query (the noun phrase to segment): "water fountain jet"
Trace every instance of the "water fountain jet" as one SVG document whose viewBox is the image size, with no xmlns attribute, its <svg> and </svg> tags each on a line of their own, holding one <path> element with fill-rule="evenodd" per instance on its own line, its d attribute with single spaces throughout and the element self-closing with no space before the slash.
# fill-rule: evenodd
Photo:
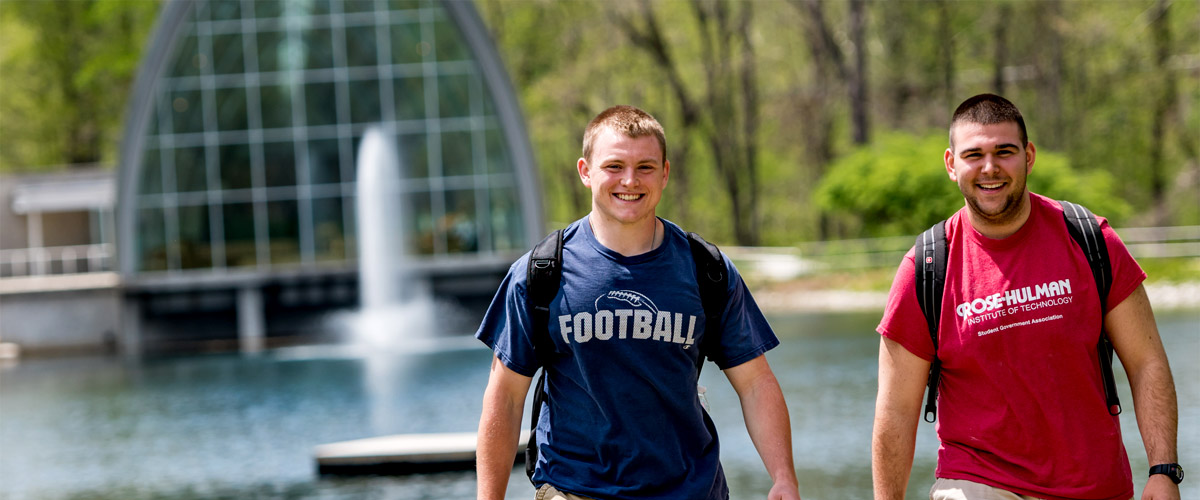
<svg viewBox="0 0 1200 500">
<path fill-rule="evenodd" d="M 357 166 L 356 204 L 361 307 L 353 326 L 353 338 L 356 343 L 373 350 L 403 347 L 406 341 L 429 337 L 435 332 L 433 319 L 435 306 L 428 281 L 416 273 L 412 261 L 409 242 L 412 232 L 408 225 L 410 209 L 401 182 L 403 168 L 394 134 L 377 125 L 366 130 L 360 143 Z"/>
</svg>

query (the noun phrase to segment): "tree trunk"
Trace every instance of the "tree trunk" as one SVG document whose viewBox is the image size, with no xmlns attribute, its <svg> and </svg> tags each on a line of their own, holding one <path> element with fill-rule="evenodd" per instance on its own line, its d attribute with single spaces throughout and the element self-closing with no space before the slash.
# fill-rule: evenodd
<svg viewBox="0 0 1200 500">
<path fill-rule="evenodd" d="M 942 90 L 945 107 L 949 108 L 956 105 L 957 100 L 955 93 L 954 37 L 950 4 L 948 0 L 938 1 L 938 15 L 940 20 L 938 24 L 941 28 L 939 34 L 940 59 L 942 63 Z"/>
<path fill-rule="evenodd" d="M 1173 113 L 1176 90 L 1176 80 L 1167 63 L 1170 56 L 1171 37 L 1169 21 L 1169 12 L 1170 2 L 1166 0 L 1158 0 L 1154 8 L 1152 24 L 1155 72 L 1162 77 L 1154 107 L 1151 141 L 1149 149 L 1150 189 L 1153 211 L 1153 224 L 1157 226 L 1167 225 L 1168 213 L 1166 194 L 1166 181 L 1167 177 L 1164 154 L 1168 124 Z"/>
<path fill-rule="evenodd" d="M 850 30 L 852 41 L 854 45 L 854 71 L 847 73 L 849 78 L 848 85 L 850 105 L 852 111 L 853 131 L 853 139 L 855 144 L 860 145 L 866 144 L 869 140 L 869 123 L 867 90 L 866 57 L 867 46 L 864 41 L 864 36 L 866 21 L 865 0 L 850 0 Z"/>
<path fill-rule="evenodd" d="M 1035 57 L 1039 57 L 1038 66 L 1038 76 L 1040 85 L 1039 98 L 1039 114 L 1044 115 L 1049 127 L 1043 127 L 1038 135 L 1045 144 L 1059 150 L 1067 149 L 1063 138 L 1067 123 L 1063 120 L 1062 93 L 1062 83 L 1065 79 L 1066 65 L 1063 46 L 1064 38 L 1059 28 L 1064 24 L 1061 0 L 1047 0 L 1038 4 L 1040 11 L 1035 17 L 1039 25 L 1036 32 L 1040 40 L 1038 46 L 1044 49 L 1035 53 Z"/>
<path fill-rule="evenodd" d="M 1003 4 L 998 7 L 998 12 L 994 14 L 994 25 L 993 40 L 995 44 L 993 48 L 993 92 L 1000 95 L 1004 95 L 1006 86 L 1005 69 L 1008 64 L 1007 26 L 1011 21 L 1012 13 L 1009 5 Z"/>
</svg>

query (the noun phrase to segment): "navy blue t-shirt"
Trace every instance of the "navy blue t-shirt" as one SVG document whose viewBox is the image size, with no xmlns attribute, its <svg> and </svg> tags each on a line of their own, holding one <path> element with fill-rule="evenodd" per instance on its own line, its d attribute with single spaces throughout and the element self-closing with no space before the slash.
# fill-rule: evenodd
<svg viewBox="0 0 1200 500">
<path fill-rule="evenodd" d="M 728 499 L 728 491 L 719 460 L 719 448 L 715 428 L 697 398 L 698 362 L 702 354 L 723 370 L 756 358 L 779 343 L 733 265 L 725 258 L 730 279 L 720 338 L 701 344 L 705 333 L 705 318 L 697 284 L 695 267 L 685 232 L 665 219 L 663 244 L 648 253 L 627 258 L 598 243 L 585 216 L 564 230 L 563 275 L 560 290 L 550 306 L 549 332 L 555 351 L 547 371 L 548 398 L 536 430 L 540 453 L 533 480 L 537 484 L 550 483 L 560 490 L 599 499 Z M 527 254 L 512 265 L 476 334 L 512 371 L 532 377 L 540 365 L 535 357 L 526 296 Z"/>
</svg>

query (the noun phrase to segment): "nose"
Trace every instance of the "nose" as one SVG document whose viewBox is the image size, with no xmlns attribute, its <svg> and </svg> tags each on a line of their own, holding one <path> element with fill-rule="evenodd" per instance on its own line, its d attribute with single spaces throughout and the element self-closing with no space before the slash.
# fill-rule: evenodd
<svg viewBox="0 0 1200 500">
<path fill-rule="evenodd" d="M 996 163 L 996 158 L 991 155 L 987 155 L 981 169 L 982 173 L 989 174 L 997 171 L 998 167 Z"/>
<path fill-rule="evenodd" d="M 637 185 L 639 181 L 637 177 L 635 169 L 626 169 L 623 170 L 620 178 L 620 182 L 622 186 L 628 187 Z"/>
</svg>

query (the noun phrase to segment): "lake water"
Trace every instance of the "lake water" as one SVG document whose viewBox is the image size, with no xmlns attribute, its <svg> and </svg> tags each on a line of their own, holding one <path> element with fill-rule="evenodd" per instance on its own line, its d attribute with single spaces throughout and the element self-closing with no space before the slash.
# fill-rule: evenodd
<svg viewBox="0 0 1200 500">
<path fill-rule="evenodd" d="M 398 433 L 475 431 L 491 354 L 472 338 L 458 337 L 439 341 L 436 348 L 419 342 L 400 350 L 364 356 L 342 346 L 315 346 L 274 350 L 258 356 L 202 355 L 126 362 L 109 358 L 32 359 L 0 366 L 0 499 L 472 499 L 476 485 L 472 471 L 409 476 L 335 477 L 317 475 L 312 449 L 318 444 Z M 808 500 L 870 498 L 870 439 L 876 383 L 878 337 L 873 331 L 879 314 L 840 313 L 773 315 L 771 321 L 784 343 L 767 355 L 782 385 L 791 413 L 796 464 L 802 496 Z M 1192 470 L 1200 467 L 1200 311 L 1159 313 L 1158 320 L 1178 387 L 1180 407 L 1180 462 Z M 702 376 L 722 441 L 722 456 L 734 499 L 763 499 L 771 484 L 745 431 L 736 396 L 718 369 L 709 363 Z M 909 498 L 927 498 L 937 447 L 932 425 L 921 423 Z M 1147 466 L 1124 374 L 1117 370 L 1125 409 L 1122 422 L 1139 496 Z M 515 469 L 507 498 L 529 500 L 533 492 L 521 469 Z M 1200 480 L 1184 481 L 1183 498 L 1200 498 Z"/>
</svg>

